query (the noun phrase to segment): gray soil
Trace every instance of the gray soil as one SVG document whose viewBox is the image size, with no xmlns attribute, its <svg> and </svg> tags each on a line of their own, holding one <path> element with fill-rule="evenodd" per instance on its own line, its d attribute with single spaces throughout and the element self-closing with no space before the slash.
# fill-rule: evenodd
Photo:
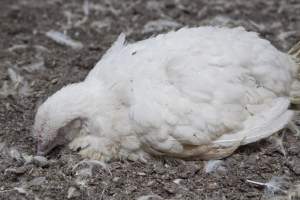
<svg viewBox="0 0 300 200">
<path fill-rule="evenodd" d="M 154 159 L 146 163 L 126 161 L 113 161 L 105 167 L 98 164 L 82 164 L 77 167 L 75 165 L 82 160 L 76 153 L 64 148 L 56 148 L 47 158 L 29 156 L 35 154 L 36 144 L 31 132 L 36 107 L 44 100 L 64 85 L 82 80 L 111 44 L 121 32 L 125 32 L 129 41 L 136 41 L 158 33 L 186 26 L 197 26 L 206 24 L 232 26 L 243 25 L 246 29 L 259 32 L 261 36 L 269 40 L 280 50 L 285 51 L 300 38 L 300 0 L 253 0 L 249 1 L 235 0 L 204 0 L 200 1 L 176 0 L 157 1 L 129 0 L 91 0 L 87 1 L 75 0 L 1 0 L 0 11 L 0 199 L 45 199 L 49 200 L 72 199 L 217 199 L 264 199 L 277 198 L 288 199 L 300 180 L 300 140 L 288 131 L 284 135 L 239 148 L 233 155 L 223 160 L 220 166 L 216 165 L 210 174 L 205 172 L 208 163 L 201 161 L 186 161 L 167 158 Z M 83 48 L 77 49 L 58 44 L 44 34 L 50 30 L 65 32 L 73 39 L 83 43 Z M 265 186 L 248 183 L 247 179 L 264 183 L 274 179 L 280 189 L 266 190 Z M 162 19 L 166 21 L 156 21 Z"/>
</svg>

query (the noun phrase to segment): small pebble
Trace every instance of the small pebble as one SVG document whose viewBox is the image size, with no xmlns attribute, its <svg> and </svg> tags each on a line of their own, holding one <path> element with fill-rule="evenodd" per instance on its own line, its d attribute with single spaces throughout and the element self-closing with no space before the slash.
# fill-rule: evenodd
<svg viewBox="0 0 300 200">
<path fill-rule="evenodd" d="M 33 159 L 33 163 L 37 165 L 38 166 L 42 167 L 50 165 L 49 164 L 49 162 L 46 157 L 42 156 L 34 156 Z"/>
<path fill-rule="evenodd" d="M 33 159 L 33 156 L 32 155 L 28 155 L 25 153 L 23 154 L 22 155 L 23 160 L 24 158 L 25 163 L 24 164 L 26 165 L 32 163 Z"/>
<path fill-rule="evenodd" d="M 211 160 L 207 162 L 206 163 L 204 168 L 205 172 L 206 173 L 221 172 L 225 172 L 226 170 L 226 168 L 224 166 L 224 161 L 222 160 Z"/>
<path fill-rule="evenodd" d="M 173 182 L 179 185 L 180 185 L 180 184 L 183 179 L 176 179 L 174 180 L 173 181 Z"/>
<path fill-rule="evenodd" d="M 177 185 L 172 183 L 173 184 L 168 184 L 164 185 L 163 189 L 167 191 L 167 192 L 171 194 L 175 194 L 177 191 Z"/>
<path fill-rule="evenodd" d="M 0 141 L 0 151 L 2 151 L 5 147 L 6 146 L 5 143 L 1 143 Z"/>
<path fill-rule="evenodd" d="M 150 186 L 154 185 L 155 183 L 155 181 L 151 180 L 153 181 L 150 181 L 145 185 L 149 187 Z"/>
<path fill-rule="evenodd" d="M 76 176 L 85 177 L 91 177 L 93 175 L 92 170 L 92 168 L 90 167 L 86 168 L 84 168 L 77 171 L 76 172 Z"/>
<path fill-rule="evenodd" d="M 206 186 L 208 186 L 208 189 L 217 189 L 218 188 L 218 184 L 216 183 L 210 183 Z"/>
<path fill-rule="evenodd" d="M 137 175 L 142 176 L 146 176 L 146 173 L 142 172 L 138 172 Z"/>
<path fill-rule="evenodd" d="M 137 200 L 162 200 L 163 198 L 158 195 L 154 194 L 150 194 L 152 195 L 144 195 L 137 198 Z"/>
<path fill-rule="evenodd" d="M 35 186 L 42 185 L 46 180 L 46 178 L 44 177 L 37 177 L 33 179 L 27 183 L 27 187 Z"/>
<path fill-rule="evenodd" d="M 9 153 L 10 157 L 18 161 L 21 161 L 22 159 L 20 152 L 16 149 L 12 148 L 9 150 Z"/>
<path fill-rule="evenodd" d="M 112 181 L 114 182 L 118 182 L 120 179 L 120 177 L 114 177 Z"/>
<path fill-rule="evenodd" d="M 9 168 L 5 170 L 5 174 L 10 173 L 17 174 L 18 175 L 23 174 L 29 169 L 23 166 L 20 167 L 16 168 Z"/>
<path fill-rule="evenodd" d="M 68 190 L 67 198 L 69 199 L 75 197 L 79 197 L 80 196 L 80 192 L 74 187 L 70 187 Z"/>
<path fill-rule="evenodd" d="M 58 81 L 58 79 L 56 78 L 52 79 L 51 82 L 52 84 L 56 84 Z"/>
<path fill-rule="evenodd" d="M 28 193 L 24 188 L 20 187 L 14 187 L 14 191 L 15 190 L 19 193 L 21 194 L 28 195 Z"/>
<path fill-rule="evenodd" d="M 293 171 L 296 175 L 300 175 L 300 159 L 293 157 L 295 158 L 293 158 L 288 162 L 288 166 L 292 172 Z"/>
</svg>

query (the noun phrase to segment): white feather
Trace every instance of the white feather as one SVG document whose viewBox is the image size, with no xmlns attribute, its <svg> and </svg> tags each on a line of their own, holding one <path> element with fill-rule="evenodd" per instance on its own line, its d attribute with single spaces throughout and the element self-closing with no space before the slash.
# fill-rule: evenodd
<svg viewBox="0 0 300 200">
<path fill-rule="evenodd" d="M 51 30 L 47 32 L 46 31 L 46 36 L 53 40 L 54 41 L 59 44 L 68 46 L 74 49 L 79 49 L 83 48 L 83 44 L 81 42 L 73 40 L 73 39 L 63 33 L 57 31 Z"/>
</svg>

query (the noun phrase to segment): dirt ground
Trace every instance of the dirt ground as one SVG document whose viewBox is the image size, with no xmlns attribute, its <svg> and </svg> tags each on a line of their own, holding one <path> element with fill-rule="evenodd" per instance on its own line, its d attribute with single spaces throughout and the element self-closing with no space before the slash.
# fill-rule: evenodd
<svg viewBox="0 0 300 200">
<path fill-rule="evenodd" d="M 210 162 L 198 161 L 186 161 L 163 158 L 143 163 L 127 161 L 114 161 L 104 166 L 98 163 L 83 163 L 76 165 L 81 159 L 77 154 L 63 148 L 57 149 L 45 158 L 32 156 L 35 152 L 35 142 L 31 132 L 36 107 L 47 97 L 66 84 L 82 80 L 111 44 L 122 31 L 126 34 L 128 41 L 136 41 L 158 33 L 186 26 L 213 25 L 236 26 L 243 25 L 246 29 L 259 32 L 261 36 L 268 39 L 280 50 L 285 51 L 300 38 L 300 0 L 294 0 L 234 0 L 230 1 L 222 0 L 173 0 L 158 1 L 134 0 L 82 0 L 1 0 L 0 9 L 0 199 L 33 199 L 38 200 L 85 199 L 89 200 L 98 199 L 137 199 L 141 200 L 152 199 L 215 199 L 219 200 L 232 199 L 292 199 L 293 193 L 297 193 L 297 186 L 300 182 L 300 140 L 288 131 L 283 135 L 240 148 L 231 156 L 221 161 Z M 66 33 L 72 39 L 78 41 L 72 46 L 59 44 L 46 35 L 52 30 Z M 269 187 L 253 184 L 246 180 L 269 183 Z M 300 196 L 300 186 L 298 192 Z"/>
</svg>

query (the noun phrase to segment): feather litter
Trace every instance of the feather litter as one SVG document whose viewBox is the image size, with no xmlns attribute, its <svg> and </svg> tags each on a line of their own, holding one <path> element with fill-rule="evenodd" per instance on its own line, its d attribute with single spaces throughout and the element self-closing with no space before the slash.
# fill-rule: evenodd
<svg viewBox="0 0 300 200">
<path fill-rule="evenodd" d="M 268 138 L 268 139 L 272 144 L 273 147 L 285 157 L 286 157 L 287 154 L 283 144 L 283 140 L 285 135 L 285 130 L 283 130 L 281 134 L 278 133 L 273 135 Z"/>
<path fill-rule="evenodd" d="M 63 33 L 57 31 L 51 30 L 47 32 L 46 31 L 46 36 L 51 39 L 55 42 L 61 45 L 67 46 L 72 48 L 75 49 L 79 49 L 83 48 L 83 44 L 81 42 L 74 40 L 68 36 Z"/>
<path fill-rule="evenodd" d="M 110 28 L 111 24 L 109 20 L 104 20 L 102 21 L 95 21 L 91 23 L 91 27 L 95 29 L 96 31 L 100 31 L 105 28 Z"/>
<path fill-rule="evenodd" d="M 2 96 L 5 98 L 11 95 L 12 96 L 27 96 L 31 93 L 31 89 L 28 83 L 22 75 L 15 69 L 17 67 L 11 67 L 10 69 L 9 67 L 7 71 L 10 81 L 4 81 L 1 88 L 0 89 L 0 96 Z"/>
<path fill-rule="evenodd" d="M 39 60 L 41 61 L 34 62 L 30 64 L 26 65 L 22 67 L 25 71 L 29 73 L 33 73 L 38 71 L 46 69 L 45 68 L 45 64 L 44 60 Z"/>
<path fill-rule="evenodd" d="M 205 173 L 210 173 L 218 171 L 226 171 L 226 168 L 224 166 L 224 161 L 222 160 L 209 160 L 211 161 L 207 161 L 205 164 L 205 165 L 204 169 Z"/>
<path fill-rule="evenodd" d="M 261 182 L 249 180 L 247 178 L 246 182 L 257 185 L 262 186 L 265 188 L 265 191 L 267 195 L 273 195 L 279 193 L 283 194 L 287 194 L 288 189 L 289 185 L 288 181 L 286 177 L 273 176 L 269 182 Z"/>
<path fill-rule="evenodd" d="M 89 0 L 84 0 L 83 5 L 83 12 L 85 16 L 89 16 L 90 12 L 90 5 Z"/>
<path fill-rule="evenodd" d="M 174 30 L 180 27 L 182 25 L 175 21 L 166 20 L 164 19 L 160 19 L 158 20 L 150 21 L 145 24 L 143 29 L 142 32 L 145 33 L 157 32 L 165 30 L 170 30 L 170 29 Z"/>
<path fill-rule="evenodd" d="M 100 166 L 104 169 L 108 171 L 111 176 L 112 174 L 107 165 L 107 164 L 101 161 L 95 160 L 84 160 L 82 161 L 81 161 L 74 166 L 73 165 L 72 171 L 73 171 L 78 167 L 81 165 L 86 164 L 87 164 L 90 170 L 93 170 L 91 169 L 95 166 Z"/>
<path fill-rule="evenodd" d="M 137 198 L 137 200 L 162 200 L 163 198 L 158 195 L 154 194 L 150 194 L 152 195 L 144 195 Z"/>
<path fill-rule="evenodd" d="M 71 187 L 68 189 L 67 196 L 68 199 L 80 196 L 80 192 L 74 187 Z"/>
</svg>

